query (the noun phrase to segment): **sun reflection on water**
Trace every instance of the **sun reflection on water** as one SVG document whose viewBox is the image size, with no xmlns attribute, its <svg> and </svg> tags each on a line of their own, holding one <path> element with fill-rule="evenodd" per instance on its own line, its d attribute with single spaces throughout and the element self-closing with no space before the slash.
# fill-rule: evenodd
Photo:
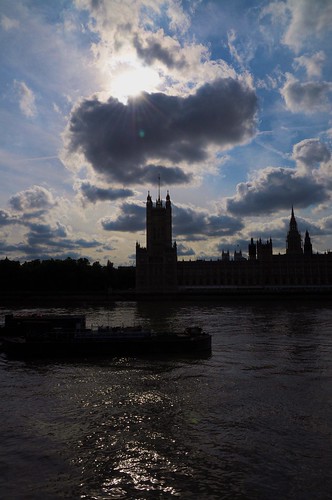
<svg viewBox="0 0 332 500">
<path fill-rule="evenodd" d="M 86 432 L 78 444 L 78 456 L 76 462 L 84 479 L 82 483 L 82 493 L 88 488 L 91 492 L 92 485 L 98 481 L 100 486 L 94 485 L 100 492 L 93 498 L 140 498 L 140 494 L 156 495 L 181 496 L 181 478 L 192 478 L 192 470 L 187 464 L 186 451 L 180 447 L 178 435 L 181 424 L 181 418 L 185 418 L 185 414 L 180 411 L 181 402 L 178 397 L 176 386 L 170 385 L 167 391 L 161 389 L 159 373 L 140 373 L 135 370 L 120 370 L 116 382 L 114 378 L 109 386 L 103 385 L 97 392 L 85 394 L 81 399 L 82 410 L 86 412 Z"/>
</svg>

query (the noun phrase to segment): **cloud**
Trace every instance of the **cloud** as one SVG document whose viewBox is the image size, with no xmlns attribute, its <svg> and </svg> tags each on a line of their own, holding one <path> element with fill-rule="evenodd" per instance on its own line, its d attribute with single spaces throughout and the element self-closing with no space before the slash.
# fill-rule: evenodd
<svg viewBox="0 0 332 500">
<path fill-rule="evenodd" d="M 281 94 L 285 101 L 287 108 L 294 113 L 299 112 L 310 114 L 323 111 L 324 112 L 328 112 L 331 108 L 328 94 L 332 91 L 332 84 L 328 82 L 309 82 L 301 83 L 289 75 L 288 76 L 287 82 L 281 90 Z"/>
<path fill-rule="evenodd" d="M 332 232 L 332 216 L 330 216 L 323 218 L 321 221 L 321 225 L 324 231 L 325 230 L 328 234 Z"/>
<path fill-rule="evenodd" d="M 28 225 L 30 230 L 27 236 L 28 244 L 31 246 L 46 245 L 44 244 L 55 246 L 63 246 L 61 239 L 66 237 L 68 233 L 67 228 L 63 225 L 57 222 L 55 226 L 51 226 L 50 224 L 38 223 L 32 223 Z M 60 237 L 60 241 L 56 240 Z"/>
<path fill-rule="evenodd" d="M 88 240 L 84 238 L 79 238 L 81 239 L 73 240 L 71 243 L 73 247 L 89 249 L 99 247 L 104 245 L 99 241 L 94 239 L 92 240 Z"/>
<path fill-rule="evenodd" d="M 14 195 L 9 199 L 9 203 L 12 208 L 17 211 L 22 212 L 26 211 L 31 212 L 42 210 L 47 210 L 55 206 L 56 202 L 51 192 L 45 188 L 41 186 L 35 185 L 28 189 L 20 192 Z"/>
<path fill-rule="evenodd" d="M 291 16 L 290 22 L 283 38 L 283 42 L 296 52 L 298 52 L 303 46 L 307 44 L 312 37 L 317 38 L 322 38 L 327 31 L 331 30 L 332 24 L 332 5 L 330 0 L 319 0 L 315 1 L 309 0 L 288 0 L 287 7 L 290 10 Z"/>
<path fill-rule="evenodd" d="M 173 205 L 173 237 L 188 241 L 203 240 L 209 237 L 221 237 L 227 235 L 233 235 L 244 227 L 242 221 L 229 215 L 215 214 L 211 214 L 204 210 L 188 207 Z M 120 231 L 124 232 L 133 231 L 135 232 L 144 230 L 146 226 L 146 207 L 132 203 L 123 203 L 119 208 L 119 212 L 113 216 L 105 217 L 100 221 L 104 230 L 111 231 Z"/>
<path fill-rule="evenodd" d="M 164 21 L 171 31 L 175 31 L 183 33 L 188 29 L 190 21 L 188 16 L 181 7 L 180 3 L 176 0 L 142 0 L 140 1 L 124 0 L 120 2 L 111 2 L 108 0 L 76 0 L 75 2 L 77 7 L 88 11 L 93 19 L 90 25 L 90 29 L 98 33 L 101 39 L 108 43 L 113 53 L 116 52 L 120 53 L 126 51 L 132 40 L 127 38 L 130 32 L 135 33 L 158 22 L 158 16 L 162 17 Z"/>
<path fill-rule="evenodd" d="M 9 212 L 5 210 L 1 209 L 0 210 L 0 227 L 15 224 L 20 223 L 20 219 Z"/>
<path fill-rule="evenodd" d="M 13 258 L 22 261 L 41 260 L 58 259 L 63 260 L 69 258 L 75 259 L 84 258 L 88 258 L 81 252 L 79 247 L 77 247 L 77 251 L 70 250 L 60 245 L 46 246 L 36 246 L 34 247 L 26 243 L 20 243 L 13 245 L 0 241 L 0 254 L 4 255 L 13 254 Z"/>
<path fill-rule="evenodd" d="M 195 255 L 195 251 L 190 247 L 188 247 L 181 243 L 177 244 L 177 253 L 178 257 L 191 256 Z"/>
<path fill-rule="evenodd" d="M 82 256 L 81 255 L 80 249 L 94 249 L 102 246 L 101 242 L 94 239 L 80 238 L 72 238 L 67 227 L 58 221 L 55 224 L 39 223 L 26 224 L 29 229 L 26 235 L 26 248 L 24 251 L 29 254 L 42 255 L 48 255 L 54 252 L 55 248 L 63 258 L 64 255 L 68 256 L 69 252 L 76 257 Z M 71 253 L 73 250 L 77 252 L 74 254 Z"/>
<path fill-rule="evenodd" d="M 73 110 L 67 134 L 67 150 L 69 154 L 82 153 L 96 171 L 103 174 L 110 180 L 128 184 L 143 183 L 150 179 L 149 172 L 164 168 L 164 174 L 171 174 L 167 182 L 178 183 L 188 182 L 191 178 L 177 164 L 185 162 L 190 164 L 207 160 L 210 145 L 223 150 L 248 141 L 254 134 L 256 130 L 257 97 L 252 90 L 239 81 L 227 78 L 203 85 L 192 95 L 185 97 L 170 96 L 162 93 L 144 94 L 139 98 L 131 98 L 126 105 L 113 98 L 104 103 L 99 101 L 96 97 L 82 102 Z"/>
<path fill-rule="evenodd" d="M 298 169 L 302 167 L 306 170 L 312 170 L 319 167 L 321 163 L 327 163 L 331 158 L 331 153 L 327 146 L 318 139 L 306 139 L 294 145 L 293 149 L 293 153 L 292 158 L 297 162 Z"/>
<path fill-rule="evenodd" d="M 232 57 L 241 68 L 245 68 L 246 65 L 253 59 L 255 52 L 256 48 L 253 42 L 251 37 L 247 37 L 242 33 L 241 39 L 238 39 L 238 34 L 234 29 L 228 30 L 227 36 L 228 48 L 230 53 Z"/>
<path fill-rule="evenodd" d="M 1 17 L 0 26 L 6 31 L 19 28 L 20 24 L 18 20 L 16 19 L 10 18 L 5 15 L 2 15 Z"/>
<path fill-rule="evenodd" d="M 166 167 L 161 165 L 147 164 L 143 170 L 142 168 L 141 176 L 142 182 L 147 183 L 156 183 L 156 179 L 160 176 L 162 185 L 181 184 L 186 184 L 192 180 L 192 174 L 184 172 L 181 168 L 177 167 Z"/>
<path fill-rule="evenodd" d="M 143 230 L 145 227 L 145 219 L 146 211 L 145 207 L 137 205 L 133 203 L 123 203 L 120 208 L 121 211 L 120 214 L 115 217 L 109 216 L 102 218 L 100 222 L 103 229 L 107 231 L 135 232 Z"/>
<path fill-rule="evenodd" d="M 313 78 L 321 76 L 323 63 L 325 62 L 326 56 L 323 51 L 319 51 L 311 56 L 303 55 L 294 59 L 294 67 L 304 67 L 306 70 L 308 78 Z"/>
<path fill-rule="evenodd" d="M 25 82 L 21 81 L 21 82 L 14 80 L 14 86 L 18 92 L 19 100 L 19 104 L 21 111 L 26 117 L 30 118 L 36 115 L 35 96 L 32 90 L 27 86 Z"/>
<path fill-rule="evenodd" d="M 196 209 L 189 207 L 181 207 L 175 205 L 173 211 L 173 233 L 175 237 L 180 237 L 191 241 L 199 239 L 205 239 L 208 237 L 220 237 L 228 235 L 232 235 L 239 231 L 244 227 L 242 221 L 229 215 L 215 214 L 211 214 L 207 211 Z"/>
<path fill-rule="evenodd" d="M 158 33 L 153 33 L 146 37 L 144 41 L 137 35 L 134 36 L 133 43 L 139 58 L 143 60 L 146 64 L 151 65 L 156 61 L 163 63 L 167 68 L 172 69 L 174 68 L 179 69 L 183 69 L 187 64 L 183 55 L 181 55 L 181 45 L 175 40 L 173 38 L 164 36 L 164 34 L 161 29 Z"/>
<path fill-rule="evenodd" d="M 306 139 L 295 145 L 293 149 L 293 159 L 296 163 L 296 169 L 279 167 L 268 167 L 257 172 L 253 179 L 247 182 L 242 182 L 237 185 L 235 196 L 226 199 L 226 208 L 230 213 L 243 216 L 269 214 L 279 209 L 285 209 L 293 205 L 299 208 L 303 208 L 329 200 L 331 195 L 332 184 L 330 180 L 331 176 L 328 166 L 331 154 L 327 146 L 316 139 Z"/>
<path fill-rule="evenodd" d="M 119 2 L 84 0 L 76 0 L 75 4 L 79 8 L 89 12 L 90 18 L 89 28 L 92 32 L 97 33 L 98 39 L 92 44 L 92 52 L 95 58 L 95 64 L 106 76 L 108 81 L 114 77 L 126 65 L 143 65 L 159 73 L 159 84 L 148 90 L 163 90 L 167 88 L 170 94 L 189 94 L 196 87 L 207 81 L 211 81 L 220 76 L 235 76 L 235 70 L 229 66 L 222 60 L 211 60 L 210 46 L 195 42 L 190 32 L 192 19 L 197 5 L 200 1 L 184 5 L 177 0 L 142 0 L 138 1 L 126 0 Z"/>
<path fill-rule="evenodd" d="M 134 195 L 135 194 L 133 190 L 122 188 L 123 189 L 113 188 L 104 188 L 93 185 L 88 181 L 83 181 L 79 187 L 80 192 L 84 200 L 88 200 L 90 202 L 94 204 L 99 201 L 113 201 L 119 199 L 126 198 Z"/>
</svg>

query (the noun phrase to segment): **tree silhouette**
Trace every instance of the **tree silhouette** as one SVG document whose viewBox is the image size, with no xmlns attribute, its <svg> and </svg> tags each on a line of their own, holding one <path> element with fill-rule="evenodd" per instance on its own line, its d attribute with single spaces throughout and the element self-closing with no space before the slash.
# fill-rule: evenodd
<svg viewBox="0 0 332 500">
<path fill-rule="evenodd" d="M 115 268 L 112 262 L 108 261 L 106 266 L 101 265 L 98 261 L 91 264 L 89 260 L 85 258 L 81 258 L 76 260 L 69 257 L 63 260 L 58 259 L 40 260 L 39 259 L 22 263 L 18 261 L 12 261 L 7 258 L 0 261 L 0 288 L 1 292 L 12 291 L 43 291 L 66 292 L 85 292 L 89 291 L 108 292 L 115 290 L 135 289 L 135 267 L 123 267 Z"/>
</svg>

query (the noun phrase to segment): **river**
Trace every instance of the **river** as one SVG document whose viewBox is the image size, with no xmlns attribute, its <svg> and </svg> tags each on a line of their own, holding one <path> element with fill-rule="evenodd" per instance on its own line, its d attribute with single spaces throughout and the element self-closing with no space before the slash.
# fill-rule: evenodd
<svg viewBox="0 0 332 500">
<path fill-rule="evenodd" d="M 201 326 L 212 335 L 212 356 L 207 358 L 145 359 L 130 357 L 102 359 L 19 361 L 0 356 L 1 427 L 0 432 L 0 496 L 5 499 L 186 499 L 332 499 L 332 306 L 323 303 L 297 302 L 293 300 L 288 303 L 151 303 L 119 302 L 106 307 L 64 308 L 19 310 L 14 313 L 85 313 L 88 325 L 111 323 L 129 325 L 140 323 L 156 329 L 184 327 L 193 324 Z M 0 307 L 0 317 L 11 311 Z"/>
</svg>

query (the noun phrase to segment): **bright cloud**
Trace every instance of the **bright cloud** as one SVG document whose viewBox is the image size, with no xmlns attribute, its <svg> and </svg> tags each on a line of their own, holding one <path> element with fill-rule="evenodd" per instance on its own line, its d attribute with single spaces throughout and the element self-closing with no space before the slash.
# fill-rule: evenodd
<svg viewBox="0 0 332 500">
<path fill-rule="evenodd" d="M 322 73 L 323 65 L 326 59 L 325 51 L 319 51 L 311 56 L 305 55 L 300 56 L 294 59 L 295 67 L 304 67 L 306 70 L 308 78 L 316 78 L 314 77 L 320 78 Z"/>
<path fill-rule="evenodd" d="M 14 85 L 18 92 L 19 104 L 21 110 L 23 114 L 27 117 L 33 117 L 36 113 L 35 96 L 32 90 L 27 86 L 25 82 L 14 81 Z"/>
<path fill-rule="evenodd" d="M 293 112 L 307 113 L 308 114 L 320 112 L 329 112 L 331 109 L 331 105 L 330 94 L 332 90 L 332 83 L 328 82 L 308 82 L 302 83 L 292 77 L 293 76 L 288 75 L 287 82 L 281 90 L 281 93 L 289 110 Z"/>
<path fill-rule="evenodd" d="M 311 37 L 322 39 L 324 32 L 332 30 L 332 5 L 330 0 L 318 0 L 317 2 L 310 0 L 288 0 L 287 6 L 291 14 L 291 19 L 288 27 L 284 35 L 283 41 L 287 45 L 291 47 L 297 54 L 303 46 L 308 44 Z"/>
</svg>

